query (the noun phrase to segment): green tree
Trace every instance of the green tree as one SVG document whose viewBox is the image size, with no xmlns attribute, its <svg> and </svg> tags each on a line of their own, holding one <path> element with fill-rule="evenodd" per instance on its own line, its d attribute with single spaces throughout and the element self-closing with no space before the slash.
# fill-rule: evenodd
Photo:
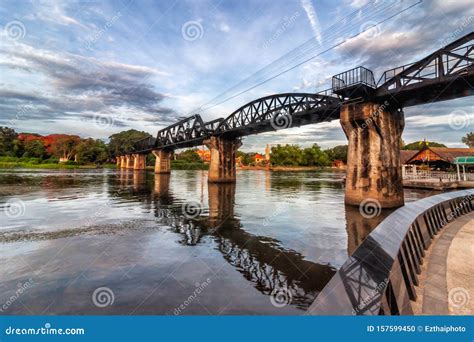
<svg viewBox="0 0 474 342">
<path fill-rule="evenodd" d="M 312 147 L 306 148 L 303 151 L 303 158 L 302 165 L 307 166 L 326 166 L 330 165 L 330 160 L 326 152 L 322 151 L 320 147 L 316 144 L 315 143 Z"/>
<path fill-rule="evenodd" d="M 426 144 L 431 147 L 441 147 L 446 148 L 447 146 L 443 144 L 435 142 L 416 141 L 408 144 L 403 147 L 403 150 L 419 150 L 424 146 L 422 145 Z"/>
<path fill-rule="evenodd" d="M 39 158 L 43 159 L 46 155 L 47 153 L 45 148 L 43 144 L 40 140 L 29 140 L 31 141 L 26 141 L 24 144 L 24 151 L 23 155 L 24 157 L 35 158 Z"/>
<path fill-rule="evenodd" d="M 105 162 L 108 158 L 108 153 L 107 146 L 102 140 L 98 139 L 97 140 L 90 138 L 81 141 L 78 145 L 76 149 L 76 154 L 78 162 L 91 163 L 96 163 L 100 164 Z"/>
<path fill-rule="evenodd" d="M 131 130 L 123 131 L 119 133 L 114 134 L 109 137 L 110 141 L 109 140 L 108 146 L 109 154 L 111 158 L 122 155 L 129 151 L 133 149 L 134 144 L 139 140 L 150 137 L 152 136 L 149 133 L 132 129 Z"/>
<path fill-rule="evenodd" d="M 18 136 L 18 134 L 14 131 L 16 130 L 6 127 L 0 127 L 0 155 L 5 156 L 15 156 L 17 151 L 15 151 L 15 141 L 17 140 Z"/>
<path fill-rule="evenodd" d="M 254 152 L 248 152 L 248 153 L 240 151 L 237 151 L 236 156 L 241 158 L 241 161 L 243 165 L 247 166 L 253 163 L 254 161 L 254 156 L 257 154 Z"/>
<path fill-rule="evenodd" d="M 196 149 L 187 149 L 189 150 L 185 150 L 178 154 L 176 154 L 176 160 L 179 160 L 185 162 L 193 163 L 198 162 L 196 163 L 202 162 L 202 161 L 199 155 L 196 151 Z"/>
<path fill-rule="evenodd" d="M 339 145 L 332 148 L 328 149 L 325 150 L 325 151 L 330 161 L 338 160 L 342 160 L 345 164 L 347 161 L 348 145 Z"/>
<path fill-rule="evenodd" d="M 462 142 L 468 146 L 470 148 L 474 148 L 474 133 L 472 132 L 468 133 L 467 133 L 465 137 L 462 137 Z"/>
<path fill-rule="evenodd" d="M 270 161 L 272 165 L 279 166 L 295 166 L 302 165 L 303 161 L 303 152 L 298 145 L 278 145 L 271 148 L 271 154 Z"/>
</svg>

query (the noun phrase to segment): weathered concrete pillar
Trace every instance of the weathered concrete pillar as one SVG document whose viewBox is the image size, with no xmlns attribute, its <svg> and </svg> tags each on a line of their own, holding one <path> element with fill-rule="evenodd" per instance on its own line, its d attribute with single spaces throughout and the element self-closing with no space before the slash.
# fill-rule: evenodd
<svg viewBox="0 0 474 342">
<path fill-rule="evenodd" d="M 236 152 L 241 145 L 240 140 L 232 139 L 228 139 L 221 137 L 212 137 L 203 143 L 209 148 L 211 157 L 208 176 L 208 182 L 236 182 Z"/>
<path fill-rule="evenodd" d="M 125 158 L 125 168 L 129 169 L 133 169 L 133 155 L 126 155 Z"/>
<path fill-rule="evenodd" d="M 359 205 L 370 200 L 379 202 L 381 208 L 390 208 L 404 205 L 404 199 L 400 158 L 400 141 L 404 125 L 404 112 L 396 108 L 391 108 L 389 103 L 379 104 L 367 102 L 343 105 L 341 109 L 341 124 L 348 139 L 348 155 L 345 194 L 345 203 L 352 205 Z"/>
<path fill-rule="evenodd" d="M 134 162 L 133 169 L 136 170 L 146 170 L 146 159 L 147 155 L 145 154 L 134 154 L 133 157 Z"/>
<path fill-rule="evenodd" d="M 158 174 L 166 174 L 171 172 L 171 157 L 173 152 L 168 150 L 156 150 L 151 152 L 156 156 L 155 165 L 155 173 Z"/>
<path fill-rule="evenodd" d="M 121 156 L 120 159 L 121 159 L 121 163 L 120 167 L 123 169 L 125 169 L 127 167 L 126 162 L 126 156 Z"/>
</svg>

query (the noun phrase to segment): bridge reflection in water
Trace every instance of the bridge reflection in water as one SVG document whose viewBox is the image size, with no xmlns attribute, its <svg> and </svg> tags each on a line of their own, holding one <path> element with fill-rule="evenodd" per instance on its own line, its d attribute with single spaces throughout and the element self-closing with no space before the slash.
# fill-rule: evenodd
<svg viewBox="0 0 474 342">
<path fill-rule="evenodd" d="M 184 207 L 191 204 L 184 199 L 176 198 L 170 188 L 171 174 L 149 174 L 122 170 L 119 174 L 120 190 L 111 195 L 142 201 L 146 208 L 154 212 L 157 222 L 182 236 L 179 242 L 184 245 L 191 246 L 197 245 L 205 236 L 213 239 L 224 260 L 240 272 L 244 278 L 251 282 L 255 288 L 263 294 L 270 295 L 272 291 L 283 288 L 291 291 L 293 305 L 301 309 L 307 309 L 336 272 L 336 268 L 326 263 L 318 263 L 308 260 L 299 252 L 284 247 L 279 240 L 269 237 L 252 234 L 246 231 L 235 212 L 235 203 L 236 183 L 207 183 L 207 203 L 193 203 L 191 208 Z M 366 219 L 360 215 L 357 208 L 346 206 L 347 233 L 348 239 L 347 246 L 348 254 L 352 253 L 355 249 L 377 224 L 382 220 L 381 216 L 371 219 Z M 277 186 L 271 182 L 268 173 L 265 178 L 265 187 Z"/>
</svg>

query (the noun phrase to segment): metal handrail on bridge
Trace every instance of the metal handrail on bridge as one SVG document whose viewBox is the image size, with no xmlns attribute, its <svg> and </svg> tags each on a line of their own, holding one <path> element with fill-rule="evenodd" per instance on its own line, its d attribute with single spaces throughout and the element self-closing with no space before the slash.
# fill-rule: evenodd
<svg viewBox="0 0 474 342">
<path fill-rule="evenodd" d="M 332 90 L 333 92 L 353 86 L 357 85 L 365 85 L 371 88 L 376 88 L 375 78 L 372 71 L 364 67 L 360 66 L 336 75 L 332 77 Z"/>
<path fill-rule="evenodd" d="M 419 284 L 418 277 L 426 250 L 430 245 L 434 237 L 442 228 L 455 219 L 474 210 L 474 190 L 465 190 L 437 195 L 410 203 L 392 213 L 378 226 L 374 229 L 337 272 L 331 280 L 322 290 L 306 313 L 310 315 L 408 315 L 413 314 L 411 302 L 416 300 L 417 295 L 414 287 Z"/>
</svg>

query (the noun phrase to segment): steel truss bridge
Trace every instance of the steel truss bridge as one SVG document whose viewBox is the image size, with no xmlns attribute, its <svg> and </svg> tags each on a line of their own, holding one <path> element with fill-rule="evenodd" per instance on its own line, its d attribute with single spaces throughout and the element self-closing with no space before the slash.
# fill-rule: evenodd
<svg viewBox="0 0 474 342">
<path fill-rule="evenodd" d="M 212 136 L 222 136 L 231 139 L 264 132 L 339 119 L 341 105 L 360 100 L 382 103 L 386 101 L 398 108 L 474 95 L 474 31 L 466 35 L 414 63 L 394 68 L 384 72 L 377 83 L 372 71 L 363 67 L 358 67 L 333 76 L 331 89 L 314 94 L 306 93 L 285 93 L 262 97 L 242 106 L 227 117 L 205 122 L 198 113 L 158 131 L 156 138 L 152 137 L 137 141 L 130 153 L 146 154 L 153 150 L 186 148 L 202 145 L 204 141 Z"/>
</svg>

